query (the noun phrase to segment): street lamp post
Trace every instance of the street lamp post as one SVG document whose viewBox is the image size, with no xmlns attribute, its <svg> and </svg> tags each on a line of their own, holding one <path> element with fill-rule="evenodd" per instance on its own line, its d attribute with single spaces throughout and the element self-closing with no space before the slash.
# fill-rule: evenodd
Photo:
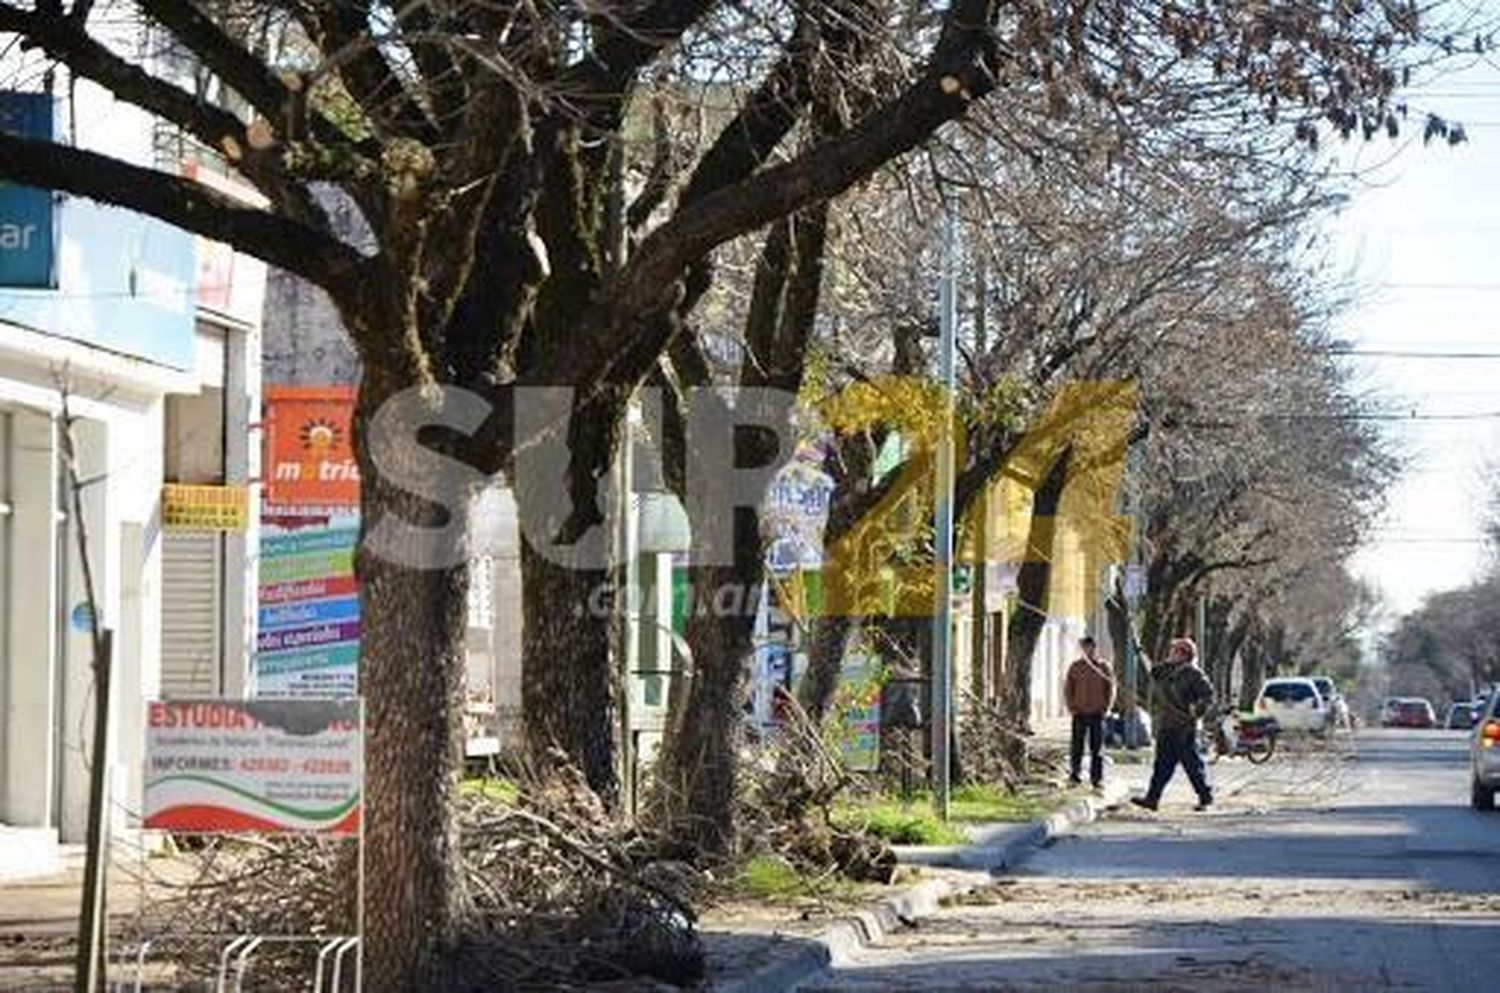
<svg viewBox="0 0 1500 993">
<path fill-rule="evenodd" d="M 943 390 L 941 428 L 936 461 L 935 536 L 935 590 L 932 675 L 932 742 L 934 801 L 936 815 L 943 820 L 948 819 L 951 782 L 952 668 L 952 621 L 951 582 L 954 536 L 953 506 L 954 466 L 954 420 L 956 303 L 955 290 L 955 224 L 951 206 L 945 212 L 941 243 L 941 274 L 939 284 L 939 371 Z"/>
</svg>

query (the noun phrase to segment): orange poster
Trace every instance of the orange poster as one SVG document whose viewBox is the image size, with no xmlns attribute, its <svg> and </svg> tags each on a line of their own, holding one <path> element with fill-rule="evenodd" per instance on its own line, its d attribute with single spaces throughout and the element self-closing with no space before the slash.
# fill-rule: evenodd
<svg viewBox="0 0 1500 993">
<path fill-rule="evenodd" d="M 278 386 L 265 388 L 265 454 L 263 470 L 266 503 L 279 507 L 357 507 L 359 502 L 359 475 L 352 448 L 351 429 L 355 392 L 351 386 Z"/>
</svg>

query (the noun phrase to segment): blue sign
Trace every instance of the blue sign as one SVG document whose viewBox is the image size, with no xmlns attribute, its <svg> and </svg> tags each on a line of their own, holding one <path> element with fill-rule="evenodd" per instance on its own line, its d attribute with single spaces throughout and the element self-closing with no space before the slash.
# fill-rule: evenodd
<svg viewBox="0 0 1500 993">
<path fill-rule="evenodd" d="M 0 286 L 49 288 L 55 286 L 53 192 L 46 190 L 0 182 Z M 24 138 L 51 141 L 53 137 L 53 98 L 50 94 L 0 91 L 0 131 Z"/>
<path fill-rule="evenodd" d="M 93 607 L 86 601 L 80 601 L 70 611 L 69 626 L 73 631 L 81 633 L 88 633 L 92 631 L 94 616 Z"/>
<path fill-rule="evenodd" d="M 323 600 L 305 601 L 260 608 L 258 629 L 262 631 L 359 620 L 359 604 L 357 595 Z"/>
<path fill-rule="evenodd" d="M 195 360 L 194 309 L 194 237 L 153 217 L 68 196 L 57 205 L 57 290 L 0 286 L 0 320 L 171 368 L 192 370 Z"/>
</svg>

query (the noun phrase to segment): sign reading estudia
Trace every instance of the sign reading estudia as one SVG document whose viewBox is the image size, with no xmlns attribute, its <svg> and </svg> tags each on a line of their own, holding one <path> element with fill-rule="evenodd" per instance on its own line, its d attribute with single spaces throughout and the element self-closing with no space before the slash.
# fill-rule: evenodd
<svg viewBox="0 0 1500 993">
<path fill-rule="evenodd" d="M 218 834 L 271 832 L 352 834 L 358 831 L 362 804 L 362 725 L 359 699 L 248 700 L 212 699 L 155 701 L 147 706 L 143 827 L 177 832 Z"/>
</svg>

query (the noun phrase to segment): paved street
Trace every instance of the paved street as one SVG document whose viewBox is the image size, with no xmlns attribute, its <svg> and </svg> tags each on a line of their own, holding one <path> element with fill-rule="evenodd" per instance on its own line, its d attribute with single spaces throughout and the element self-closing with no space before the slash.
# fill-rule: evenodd
<svg viewBox="0 0 1500 993">
<path fill-rule="evenodd" d="M 867 951 L 802 989 L 806 991 L 911 990 L 1275 990 L 1490 989 L 1500 974 L 1500 813 L 1483 815 L 1469 809 L 1465 740 L 1459 733 L 1368 731 L 1351 744 L 1326 750 L 1305 746 L 1258 769 L 1233 761 L 1215 767 L 1222 808 L 1206 815 L 1192 812 L 1192 795 L 1179 773 L 1158 815 L 1122 811 L 1036 854 L 1019 873 Z M 1143 782 L 1146 769 L 1123 767 L 1116 774 Z"/>
</svg>

